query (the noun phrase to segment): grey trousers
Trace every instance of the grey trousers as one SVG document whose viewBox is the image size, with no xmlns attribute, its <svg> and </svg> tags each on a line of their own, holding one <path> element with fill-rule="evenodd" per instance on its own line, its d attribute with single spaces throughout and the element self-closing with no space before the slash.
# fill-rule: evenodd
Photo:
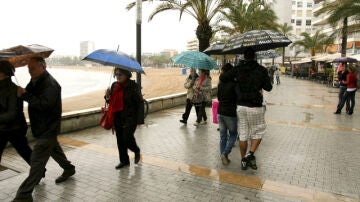
<svg viewBox="0 0 360 202">
<path fill-rule="evenodd" d="M 38 138 L 32 152 L 30 167 L 31 165 L 29 176 L 25 180 L 20 186 L 17 192 L 16 197 L 18 199 L 29 197 L 32 193 L 34 188 L 40 181 L 43 176 L 45 171 L 45 167 L 50 157 L 50 156 L 65 170 L 70 170 L 75 169 L 75 166 L 70 163 L 67 159 L 62 149 L 57 140 L 57 137 L 51 137 L 49 138 Z"/>
</svg>

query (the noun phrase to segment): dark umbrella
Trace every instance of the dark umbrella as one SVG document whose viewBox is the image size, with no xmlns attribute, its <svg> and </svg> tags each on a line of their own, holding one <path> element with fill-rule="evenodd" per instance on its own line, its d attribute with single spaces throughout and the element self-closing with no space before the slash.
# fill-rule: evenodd
<svg viewBox="0 0 360 202">
<path fill-rule="evenodd" d="M 28 64 L 30 58 L 35 57 L 39 57 L 46 58 L 50 56 L 50 55 L 54 50 L 50 48 L 40 45 L 35 44 L 31 45 L 26 45 L 28 46 L 21 45 L 1 50 L 0 51 L 0 60 L 7 60 L 12 63 L 15 67 L 19 67 L 24 66 Z"/>
<path fill-rule="evenodd" d="M 205 53 L 211 55 L 224 55 L 224 53 L 222 52 L 225 46 L 225 43 L 218 43 L 216 44 L 215 44 L 209 47 L 203 51 Z"/>
<path fill-rule="evenodd" d="M 354 63 L 358 62 L 358 60 L 354 58 L 348 57 L 340 57 L 342 58 L 337 58 L 332 61 L 335 63 L 348 63 L 346 62 L 350 63 Z"/>
<path fill-rule="evenodd" d="M 85 60 L 95 62 L 107 66 L 112 66 L 124 69 L 133 72 L 145 73 L 143 69 L 139 63 L 133 58 L 128 55 L 127 54 L 120 51 L 104 49 L 100 49 L 91 53 L 82 60 Z"/>
<path fill-rule="evenodd" d="M 259 51 L 272 49 L 280 47 L 284 47 L 293 42 L 287 38 L 287 37 L 280 33 L 272 30 L 253 30 L 248 32 L 247 32 L 233 38 L 227 43 L 226 43 L 224 48 L 223 51 L 224 54 L 240 54 L 248 47 L 252 47 L 255 51 Z"/>
</svg>

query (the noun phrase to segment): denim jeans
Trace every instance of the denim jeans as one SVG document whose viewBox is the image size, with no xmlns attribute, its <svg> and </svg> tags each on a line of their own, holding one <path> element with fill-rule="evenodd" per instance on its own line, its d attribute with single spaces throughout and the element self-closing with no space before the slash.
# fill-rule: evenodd
<svg viewBox="0 0 360 202">
<path fill-rule="evenodd" d="M 237 117 L 231 117 L 218 114 L 218 120 L 220 135 L 220 153 L 228 155 L 230 153 L 234 143 L 237 137 Z"/>
</svg>

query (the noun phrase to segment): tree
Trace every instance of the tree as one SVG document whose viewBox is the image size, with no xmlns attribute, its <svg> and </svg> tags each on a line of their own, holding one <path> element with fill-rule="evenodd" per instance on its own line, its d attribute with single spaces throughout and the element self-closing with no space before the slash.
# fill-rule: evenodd
<svg viewBox="0 0 360 202">
<path fill-rule="evenodd" d="M 292 32 L 293 28 L 290 24 L 290 27 L 287 23 L 283 23 L 285 24 L 280 25 L 278 29 L 278 32 L 282 33 L 285 36 L 289 38 L 290 34 L 291 36 L 291 30 Z M 282 66 L 284 66 L 285 54 L 285 47 L 283 47 L 282 50 Z"/>
<path fill-rule="evenodd" d="M 267 3 L 264 1 L 254 1 L 250 2 L 247 0 L 232 0 L 234 1 L 229 1 L 225 6 L 229 9 L 225 9 L 218 11 L 222 14 L 218 18 L 216 22 L 216 30 L 221 30 L 230 35 L 240 34 L 249 31 L 257 29 L 269 29 L 273 30 L 277 29 L 278 25 L 275 21 L 278 19 L 275 13 L 272 9 L 269 3 Z"/>
<path fill-rule="evenodd" d="M 319 30 L 312 36 L 306 32 L 302 32 L 300 35 L 304 38 L 301 40 L 299 40 L 292 43 L 291 47 L 299 46 L 304 48 L 305 51 L 309 51 L 311 56 L 315 56 L 316 52 L 323 52 L 324 48 L 324 46 L 326 47 L 332 43 L 333 43 L 333 38 L 330 37 L 323 33 L 320 33 L 320 30 Z"/>
<path fill-rule="evenodd" d="M 184 13 L 188 14 L 196 19 L 198 23 L 196 30 L 196 35 L 199 42 L 199 51 L 205 50 L 210 44 L 210 40 L 213 35 L 213 31 L 212 27 L 210 23 L 216 14 L 222 9 L 226 8 L 227 2 L 232 0 L 162 0 L 162 1 L 149 16 L 149 22 L 154 18 L 154 16 L 162 12 L 170 10 L 175 10 L 180 12 L 180 21 L 183 14 Z M 136 4 L 130 3 L 126 8 L 129 10 Z"/>
<path fill-rule="evenodd" d="M 329 24 L 335 28 L 338 26 L 340 31 L 342 40 L 341 45 L 341 54 L 344 58 L 346 55 L 346 48 L 349 29 L 349 26 L 348 21 L 351 16 L 358 17 L 360 16 L 360 0 L 336 0 L 338 1 L 329 2 L 325 2 L 324 6 L 319 11 L 315 12 L 315 16 L 319 16 L 321 14 L 328 14 L 330 15 L 328 19 L 327 20 Z M 350 26 L 356 30 L 356 27 L 359 28 L 359 23 L 355 24 Z"/>
</svg>

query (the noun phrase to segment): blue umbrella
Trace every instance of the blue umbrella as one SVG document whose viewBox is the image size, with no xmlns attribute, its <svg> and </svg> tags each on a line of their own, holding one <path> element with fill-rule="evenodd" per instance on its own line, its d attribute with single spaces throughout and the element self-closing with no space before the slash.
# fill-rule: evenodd
<svg viewBox="0 0 360 202">
<path fill-rule="evenodd" d="M 197 51 L 185 51 L 178 55 L 177 55 L 174 57 L 172 59 L 175 64 L 181 64 L 191 68 L 195 68 L 209 70 L 216 68 L 218 66 L 214 60 L 211 57 L 204 53 Z"/>
<path fill-rule="evenodd" d="M 119 51 L 104 49 L 100 49 L 91 53 L 82 60 L 85 60 L 95 62 L 107 66 L 112 66 L 124 69 L 133 72 L 145 73 L 143 69 L 139 63 L 136 60 L 125 53 Z"/>
</svg>

